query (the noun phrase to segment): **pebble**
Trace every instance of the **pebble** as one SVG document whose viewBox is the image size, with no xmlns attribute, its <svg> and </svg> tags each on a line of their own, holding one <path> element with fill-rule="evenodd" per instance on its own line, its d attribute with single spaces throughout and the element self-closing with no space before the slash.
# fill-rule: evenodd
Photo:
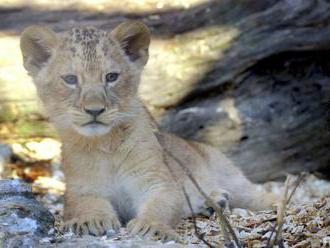
<svg viewBox="0 0 330 248">
<path fill-rule="evenodd" d="M 112 238 L 117 234 L 115 230 L 111 229 L 108 229 L 106 232 L 106 237 L 108 238 Z"/>
</svg>

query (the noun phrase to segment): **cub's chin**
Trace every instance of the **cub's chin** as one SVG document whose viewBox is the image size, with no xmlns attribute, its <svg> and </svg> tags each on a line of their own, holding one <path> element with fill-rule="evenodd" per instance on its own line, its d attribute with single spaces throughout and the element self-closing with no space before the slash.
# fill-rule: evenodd
<svg viewBox="0 0 330 248">
<path fill-rule="evenodd" d="M 78 126 L 74 125 L 74 128 L 80 135 L 90 137 L 101 136 L 106 134 L 110 132 L 111 128 L 111 126 L 102 123 L 96 122 L 92 122 L 82 126 Z"/>
</svg>

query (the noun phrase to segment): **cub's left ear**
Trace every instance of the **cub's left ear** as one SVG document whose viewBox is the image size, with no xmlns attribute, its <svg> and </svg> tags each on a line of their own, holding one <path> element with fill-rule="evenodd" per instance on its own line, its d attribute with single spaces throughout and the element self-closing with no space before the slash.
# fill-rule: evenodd
<svg viewBox="0 0 330 248">
<path fill-rule="evenodd" d="M 148 59 L 148 49 L 150 42 L 150 34 L 149 30 L 146 25 L 141 22 L 137 21 L 128 21 L 121 24 L 114 29 L 111 33 L 111 37 L 119 43 L 121 47 L 124 51 L 131 61 L 142 67 L 147 63 Z"/>
</svg>

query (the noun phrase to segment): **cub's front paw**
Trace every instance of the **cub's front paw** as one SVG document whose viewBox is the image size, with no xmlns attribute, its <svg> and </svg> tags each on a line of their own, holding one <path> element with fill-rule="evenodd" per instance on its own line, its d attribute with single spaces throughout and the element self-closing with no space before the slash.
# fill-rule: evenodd
<svg viewBox="0 0 330 248">
<path fill-rule="evenodd" d="M 84 215 L 86 216 L 77 217 L 65 222 L 61 228 L 63 232 L 71 231 L 78 235 L 88 235 L 100 236 L 106 234 L 107 230 L 111 229 L 115 230 L 119 229 L 121 225 L 118 219 L 115 215 Z"/>
<path fill-rule="evenodd" d="M 163 224 L 151 221 L 145 220 L 147 219 L 133 218 L 127 225 L 128 230 L 131 235 L 138 235 L 144 237 L 151 237 L 155 235 L 156 235 L 161 238 L 164 242 L 172 240 L 176 241 L 181 242 L 181 238 L 179 236 L 170 226 Z"/>
</svg>

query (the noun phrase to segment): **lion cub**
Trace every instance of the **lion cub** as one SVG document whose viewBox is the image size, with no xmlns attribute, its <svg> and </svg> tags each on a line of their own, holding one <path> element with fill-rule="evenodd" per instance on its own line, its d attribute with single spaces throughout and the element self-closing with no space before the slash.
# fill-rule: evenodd
<svg viewBox="0 0 330 248">
<path fill-rule="evenodd" d="M 214 148 L 194 142 L 190 142 L 155 129 L 151 118 L 138 97 L 137 93 L 141 72 L 148 59 L 148 48 L 151 34 L 143 23 L 131 20 L 120 25 L 110 32 L 90 27 L 75 28 L 64 33 L 56 33 L 46 27 L 32 26 L 24 30 L 21 37 L 21 49 L 24 61 L 24 66 L 35 83 L 38 93 L 51 120 L 57 129 L 63 144 L 62 148 L 64 171 L 67 183 L 64 212 L 65 228 L 80 234 L 102 235 L 107 229 L 117 229 L 125 223 L 132 234 L 147 235 L 159 234 L 163 239 L 174 239 L 178 238 L 172 227 L 182 217 L 191 215 L 181 189 L 185 188 L 189 196 L 195 213 L 202 211 L 205 206 L 204 200 L 195 188 L 174 156 L 189 170 L 205 192 L 217 202 L 222 203 L 228 200 L 231 206 L 258 209 L 266 207 L 273 203 L 274 197 L 264 192 L 257 193 L 256 189 L 228 159 Z"/>
</svg>

